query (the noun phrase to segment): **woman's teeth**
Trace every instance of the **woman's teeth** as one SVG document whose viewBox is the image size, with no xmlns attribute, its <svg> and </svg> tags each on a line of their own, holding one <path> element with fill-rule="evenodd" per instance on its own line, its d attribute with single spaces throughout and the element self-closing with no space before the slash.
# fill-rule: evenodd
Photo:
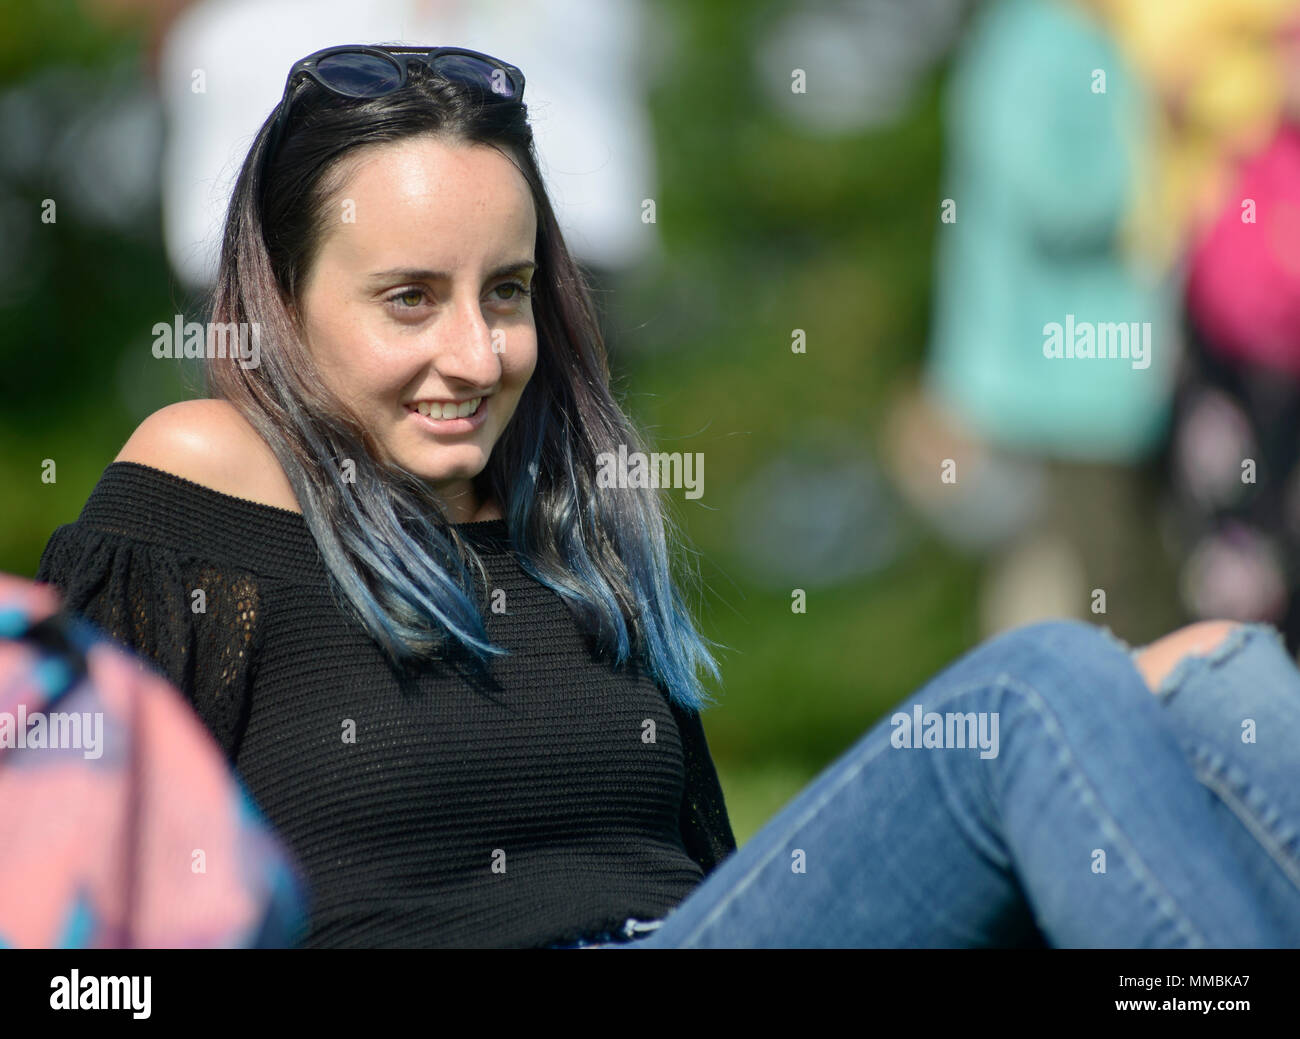
<svg viewBox="0 0 1300 1039">
<path fill-rule="evenodd" d="M 450 403 L 444 404 L 425 402 L 420 402 L 413 407 L 421 414 L 436 419 L 441 420 L 468 417 L 476 412 L 483 398 L 476 398 L 459 404 Z"/>
</svg>

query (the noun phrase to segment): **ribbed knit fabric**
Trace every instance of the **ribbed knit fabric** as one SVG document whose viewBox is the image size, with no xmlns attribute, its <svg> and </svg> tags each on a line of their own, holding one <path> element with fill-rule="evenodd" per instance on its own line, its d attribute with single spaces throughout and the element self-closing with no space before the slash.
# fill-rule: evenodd
<svg viewBox="0 0 1300 1039">
<path fill-rule="evenodd" d="M 618 671 L 599 661 L 562 599 L 524 573 L 512 552 L 503 519 L 456 526 L 484 563 L 492 590 L 503 590 L 505 613 L 491 612 L 486 588 L 478 588 L 488 635 L 511 654 L 492 663 L 488 683 L 464 669 L 434 663 L 400 679 L 375 644 L 333 597 L 321 557 L 302 515 L 223 494 L 145 465 L 117 462 L 106 469 L 76 523 L 57 528 L 45 550 L 36 578 L 57 584 L 71 607 L 156 664 L 192 703 L 267 816 L 297 856 L 311 885 L 309 947 L 541 947 L 608 932 L 628 918 L 663 918 L 736 844 L 698 714 L 679 709 L 638 666 Z"/>
</svg>

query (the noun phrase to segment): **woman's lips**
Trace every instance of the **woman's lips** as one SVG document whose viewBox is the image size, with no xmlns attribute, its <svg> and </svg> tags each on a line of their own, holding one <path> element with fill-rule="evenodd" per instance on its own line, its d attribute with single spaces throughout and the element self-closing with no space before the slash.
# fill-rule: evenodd
<svg viewBox="0 0 1300 1039">
<path fill-rule="evenodd" d="M 426 431 L 436 435 L 447 435 L 467 433 L 479 428 L 484 423 L 490 399 L 484 396 L 475 412 L 467 417 L 447 419 L 436 419 L 422 414 L 412 405 L 406 405 L 407 414 Z"/>
</svg>

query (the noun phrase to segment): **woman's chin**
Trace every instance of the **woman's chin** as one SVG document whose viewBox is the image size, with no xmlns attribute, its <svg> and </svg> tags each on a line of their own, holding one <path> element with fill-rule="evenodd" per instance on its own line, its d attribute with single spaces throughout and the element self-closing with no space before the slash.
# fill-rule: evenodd
<svg viewBox="0 0 1300 1039">
<path fill-rule="evenodd" d="M 450 463 L 446 460 L 431 464 L 427 459 L 414 458 L 403 462 L 403 467 L 436 489 L 449 485 L 474 479 L 483 471 L 487 461 L 475 454 L 475 458 L 460 464 Z"/>
</svg>

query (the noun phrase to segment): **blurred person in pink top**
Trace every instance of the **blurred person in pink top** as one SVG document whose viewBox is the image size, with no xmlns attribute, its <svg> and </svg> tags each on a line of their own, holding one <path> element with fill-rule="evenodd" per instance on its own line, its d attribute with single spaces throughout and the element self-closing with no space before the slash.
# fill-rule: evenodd
<svg viewBox="0 0 1300 1039">
<path fill-rule="evenodd" d="M 1189 352 L 1178 390 L 1168 468 L 1174 530 L 1188 554 L 1180 578 L 1183 599 L 1192 615 L 1268 621 L 1280 628 L 1293 655 L 1300 647 L 1300 450 L 1296 441 L 1300 436 L 1300 19 L 1296 17 L 1281 35 L 1286 44 L 1280 119 L 1264 146 L 1236 165 L 1230 187 L 1215 214 L 1196 234 L 1187 262 L 1186 309 Z"/>
<path fill-rule="evenodd" d="M 305 926 L 306 888 L 299 870 L 196 715 L 167 681 L 85 622 L 60 610 L 55 589 L 0 573 L 0 948 L 210 948 L 293 947 Z"/>
</svg>

